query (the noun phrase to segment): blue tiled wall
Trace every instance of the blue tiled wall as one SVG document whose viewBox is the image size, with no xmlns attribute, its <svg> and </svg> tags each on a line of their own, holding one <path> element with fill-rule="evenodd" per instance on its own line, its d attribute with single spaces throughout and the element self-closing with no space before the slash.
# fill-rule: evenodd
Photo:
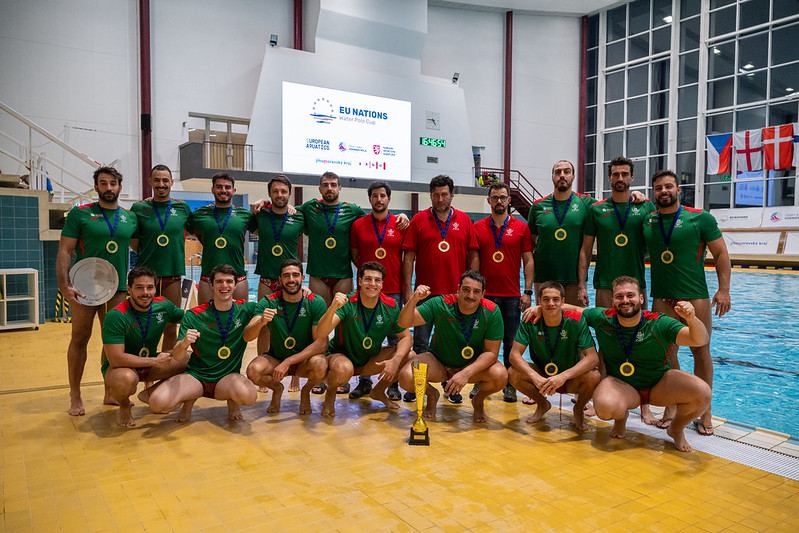
<svg viewBox="0 0 799 533">
<path fill-rule="evenodd" d="M 55 253 L 45 258 L 43 245 L 55 245 L 56 251 L 58 243 L 42 243 L 39 238 L 38 201 L 37 197 L 0 195 L 0 268 L 33 268 L 39 270 L 39 319 L 42 323 L 47 316 L 52 316 L 54 311 L 46 312 L 48 306 L 47 277 L 44 267 L 45 263 L 52 271 L 53 280 L 55 273 Z M 14 320 L 16 314 L 26 313 L 23 306 L 13 305 L 8 308 L 8 320 Z M 54 300 L 55 292 L 49 297 Z M 21 292 L 15 288 L 12 292 Z"/>
</svg>

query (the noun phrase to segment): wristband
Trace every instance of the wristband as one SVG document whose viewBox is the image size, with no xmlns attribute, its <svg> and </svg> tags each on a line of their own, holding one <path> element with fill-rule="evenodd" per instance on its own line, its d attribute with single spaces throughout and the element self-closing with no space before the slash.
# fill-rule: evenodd
<svg viewBox="0 0 799 533">
<path fill-rule="evenodd" d="M 525 295 L 532 296 L 533 292 L 532 290 L 524 290 L 523 293 Z"/>
</svg>

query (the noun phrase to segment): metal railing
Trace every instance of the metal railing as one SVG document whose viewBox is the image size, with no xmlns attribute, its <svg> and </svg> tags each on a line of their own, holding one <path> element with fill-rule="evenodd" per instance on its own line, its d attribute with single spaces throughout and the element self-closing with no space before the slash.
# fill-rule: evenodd
<svg viewBox="0 0 799 533">
<path fill-rule="evenodd" d="M 536 199 L 544 197 L 523 174 L 517 170 L 512 170 L 506 175 L 504 169 L 484 167 L 474 167 L 474 173 L 481 185 L 488 187 L 492 181 L 498 181 L 506 184 L 511 188 L 511 192 L 518 192 L 519 195 L 530 207 Z"/>
<path fill-rule="evenodd" d="M 228 170 L 236 170 L 251 171 L 253 166 L 253 146 L 248 144 L 238 144 L 221 142 L 203 141 L 203 164 L 204 168 Z"/>
<path fill-rule="evenodd" d="M 5 131 L 0 131 L 0 139 L 4 140 L 5 147 L 0 146 L 0 154 L 25 168 L 27 172 L 31 189 L 48 190 L 61 202 L 82 202 L 90 200 L 93 189 L 93 184 L 77 174 L 89 169 L 93 172 L 100 164 L 83 154 L 43 128 L 0 101 L 0 109 L 14 120 L 0 122 L 4 127 L 13 128 L 26 133 L 27 141 L 21 141 Z M 57 152 L 58 156 L 47 156 L 41 147 L 47 147 Z M 60 157 L 62 164 L 54 162 Z M 71 169 L 65 166 L 68 159 Z M 7 116 L 0 113 L 0 119 Z M 42 144 L 34 145 L 34 140 Z M 47 168 L 53 169 L 52 174 Z"/>
</svg>

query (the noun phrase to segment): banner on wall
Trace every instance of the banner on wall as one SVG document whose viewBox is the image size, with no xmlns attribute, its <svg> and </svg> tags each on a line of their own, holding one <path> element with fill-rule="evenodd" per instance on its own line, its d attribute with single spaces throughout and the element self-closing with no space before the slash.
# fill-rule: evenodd
<svg viewBox="0 0 799 533">
<path fill-rule="evenodd" d="M 710 212 L 716 219 L 721 229 L 736 229 L 759 228 L 763 215 L 763 208 L 737 208 L 735 209 L 715 209 Z"/>
<path fill-rule="evenodd" d="M 763 210 L 763 215 L 761 224 L 761 228 L 771 229 L 772 228 L 799 228 L 799 207 L 788 206 L 782 207 L 768 207 Z"/>
<path fill-rule="evenodd" d="M 799 255 L 799 232 L 787 232 L 785 246 L 783 251 L 783 255 Z"/>
<path fill-rule="evenodd" d="M 780 235 L 778 232 L 731 232 L 722 234 L 730 254 L 767 255 L 773 255 L 777 253 Z"/>
</svg>

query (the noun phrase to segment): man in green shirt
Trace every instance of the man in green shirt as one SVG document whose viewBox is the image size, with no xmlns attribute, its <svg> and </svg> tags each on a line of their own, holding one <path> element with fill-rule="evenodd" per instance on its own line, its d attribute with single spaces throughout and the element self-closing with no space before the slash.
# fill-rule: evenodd
<svg viewBox="0 0 799 533">
<path fill-rule="evenodd" d="M 135 266 L 128 275 L 127 288 L 129 298 L 108 313 L 102 327 L 102 338 L 105 355 L 102 361 L 101 370 L 107 388 L 111 396 L 119 405 L 117 424 L 123 427 L 132 427 L 136 425 L 131 410 L 132 404 L 129 398 L 136 392 L 139 381 L 148 382 L 166 379 L 184 371 L 186 364 L 174 360 L 168 351 L 158 351 L 158 343 L 167 325 L 177 323 L 182 319 L 184 312 L 167 299 L 156 295 L 157 276 L 153 270 L 145 266 Z M 149 387 L 138 396 L 146 403 L 154 387 Z"/>
<path fill-rule="evenodd" d="M 212 269 L 209 276 L 214 297 L 206 303 L 187 311 L 181 323 L 179 338 L 173 350 L 174 360 L 182 361 L 189 356 L 186 372 L 168 379 L 154 390 L 149 398 L 150 408 L 155 413 L 168 413 L 179 403 L 184 403 L 176 421 L 182 422 L 190 420 L 192 408 L 197 399 L 203 396 L 227 402 L 230 420 L 242 420 L 239 405 L 253 405 L 257 399 L 257 390 L 250 380 L 240 373 L 244 353 L 248 341 L 253 339 L 244 337 L 245 328 L 255 314 L 256 303 L 243 300 L 234 301 L 233 296 L 236 285 L 236 271 L 231 265 L 218 265 Z M 191 348 L 191 354 L 186 353 Z"/>
<path fill-rule="evenodd" d="M 502 389 L 508 383 L 508 374 L 503 364 L 498 361 L 498 353 L 504 333 L 503 321 L 499 307 L 495 303 L 483 298 L 485 290 L 485 278 L 476 270 L 467 270 L 460 278 L 458 293 L 432 297 L 417 308 L 418 302 L 428 297 L 431 291 L 427 285 L 419 285 L 401 312 L 397 323 L 404 328 L 432 323 L 434 329 L 429 351 L 413 357 L 421 363 L 427 363 L 428 369 L 426 394 L 428 398 L 423 416 L 433 419 L 436 415 L 436 405 L 440 394 L 429 382 L 444 382 L 444 393 L 458 395 L 467 383 L 479 383 L 479 392 L 471 399 L 474 410 L 473 418 L 474 422 L 485 422 L 484 400 L 487 396 Z M 409 359 L 400 372 L 400 386 L 406 390 L 414 390 L 412 368 Z"/>
<path fill-rule="evenodd" d="M 93 173 L 94 189 L 98 195 L 98 202 L 74 207 L 68 214 L 61 235 L 56 262 L 56 272 L 60 291 L 70 304 L 72 319 L 71 338 L 67 353 L 70 402 L 68 413 L 72 416 L 83 416 L 85 411 L 81 396 L 80 385 L 87 357 L 87 346 L 90 341 L 95 314 L 102 325 L 107 312 L 123 301 L 125 297 L 125 282 L 128 265 L 128 250 L 137 227 L 137 220 L 134 214 L 118 205 L 118 199 L 122 186 L 122 175 L 113 167 L 100 167 Z M 114 266 L 119 278 L 118 290 L 106 304 L 94 306 L 83 305 L 76 298 L 86 296 L 70 284 L 69 275 L 71 257 L 74 253 L 77 261 L 90 257 L 97 257 L 107 260 Z M 114 402 L 107 391 L 104 403 Z"/>
<path fill-rule="evenodd" d="M 731 306 L 730 290 L 731 264 L 725 241 L 714 217 L 703 210 L 680 205 L 680 189 L 676 175 L 672 171 L 665 170 L 654 173 L 652 180 L 658 211 L 650 214 L 644 222 L 643 233 L 650 254 L 652 310 L 676 318 L 680 318 L 674 307 L 678 301 L 688 301 L 696 310 L 696 314 L 708 330 L 708 343 L 690 348 L 694 361 L 694 374 L 703 379 L 712 389 L 713 379 L 713 366 L 709 345 L 712 324 L 713 306 L 717 317 L 721 317 L 729 311 Z M 712 253 L 719 289 L 710 300 L 704 272 L 706 249 Z M 702 435 L 714 434 L 710 406 L 696 423 L 697 431 Z M 666 428 L 674 415 L 674 410 L 671 406 L 666 409 L 659 427 Z M 671 355 L 672 368 L 680 368 L 676 349 Z"/>
<path fill-rule="evenodd" d="M 212 178 L 212 191 L 215 201 L 213 205 L 204 206 L 191 213 L 186 227 L 188 232 L 197 235 L 203 246 L 201 276 L 198 286 L 198 299 L 201 304 L 207 302 L 212 295 L 212 289 L 210 281 L 210 272 L 215 266 L 225 264 L 231 265 L 236 273 L 236 283 L 234 299 L 246 299 L 248 295 L 248 285 L 244 263 L 244 243 L 247 231 L 254 231 L 256 228 L 254 216 L 249 210 L 232 205 L 232 198 L 236 191 L 234 178 L 226 173 L 217 173 Z"/>
<path fill-rule="evenodd" d="M 139 245 L 134 250 L 138 253 L 137 265 L 151 267 L 157 276 L 156 296 L 163 296 L 176 306 L 181 306 L 181 277 L 185 275 L 185 227 L 191 212 L 189 205 L 184 201 L 172 199 L 170 195 L 173 182 L 171 171 L 166 165 L 155 165 L 151 171 L 150 182 L 153 193 L 153 199 L 135 203 L 131 209 L 138 219 L 138 228 L 135 237 Z M 162 350 L 171 350 L 177 338 L 177 324 L 169 324 L 164 331 Z"/>
<path fill-rule="evenodd" d="M 409 332 L 397 323 L 400 311 L 398 303 L 392 298 L 382 294 L 385 267 L 377 261 L 367 261 L 361 267 L 358 278 L 360 290 L 348 295 L 337 293 L 319 325 L 319 337 L 322 342 L 332 330 L 336 329 L 328 347 L 328 382 L 330 386 L 326 392 L 321 415 L 331 417 L 335 416 L 335 387 L 348 382 L 353 375 L 379 375 L 378 381 L 370 391 L 370 397 L 381 402 L 390 410 L 399 409 L 398 404 L 387 397 L 386 388 L 396 380 L 399 369 L 408 357 L 412 346 L 412 338 Z M 382 346 L 389 334 L 395 334 L 399 340 L 395 346 Z"/>
<path fill-rule="evenodd" d="M 686 300 L 675 304 L 674 311 L 682 322 L 660 313 L 643 311 L 643 295 L 635 278 L 622 276 L 613 281 L 613 309 L 595 308 L 583 310 L 583 316 L 594 331 L 603 357 L 605 376 L 594 391 L 594 406 L 598 417 L 604 420 L 613 420 L 612 438 L 624 438 L 628 411 L 644 404 L 676 406 L 674 418 L 667 430 L 678 450 L 686 452 L 692 450 L 684 435 L 684 428 L 693 419 L 709 408 L 711 397 L 711 390 L 708 384 L 698 377 L 680 370 L 670 368 L 669 353 L 673 345 L 702 346 L 708 342 L 709 335 L 702 321 L 696 316 L 694 307 Z"/>
<path fill-rule="evenodd" d="M 303 296 L 302 283 L 304 277 L 302 265 L 297 259 L 287 259 L 282 264 L 279 277 L 281 289 L 259 300 L 254 316 L 245 330 L 245 338 L 258 337 L 260 343 L 265 336 L 265 351 L 250 362 L 246 373 L 250 380 L 260 387 L 267 387 L 273 391 L 271 402 L 267 408 L 267 413 L 279 413 L 281 398 L 284 388 L 281 382 L 286 375 L 303 377 L 308 379 L 300 392 L 299 415 L 311 414 L 310 390 L 323 380 L 327 372 L 327 362 L 325 358 L 325 344 L 321 344 L 316 352 L 302 351 L 319 337 L 317 324 L 327 309 L 320 296 L 312 294 Z"/>
<path fill-rule="evenodd" d="M 527 419 L 527 423 L 536 423 L 542 419 L 552 406 L 545 396 L 560 393 L 576 394 L 576 401 L 573 409 L 574 423 L 580 431 L 586 430 L 584 408 L 591 398 L 601 376 L 596 368 L 599 360 L 587 323 L 579 311 L 562 310 L 565 294 L 563 286 L 556 282 L 544 282 L 542 286 L 539 300 L 542 316 L 537 325 L 529 320 L 521 323 L 510 354 L 511 364 L 509 371 L 509 380 L 512 385 L 535 400 L 537 408 L 534 414 Z M 531 362 L 524 359 L 523 355 L 529 345 Z"/>
</svg>

